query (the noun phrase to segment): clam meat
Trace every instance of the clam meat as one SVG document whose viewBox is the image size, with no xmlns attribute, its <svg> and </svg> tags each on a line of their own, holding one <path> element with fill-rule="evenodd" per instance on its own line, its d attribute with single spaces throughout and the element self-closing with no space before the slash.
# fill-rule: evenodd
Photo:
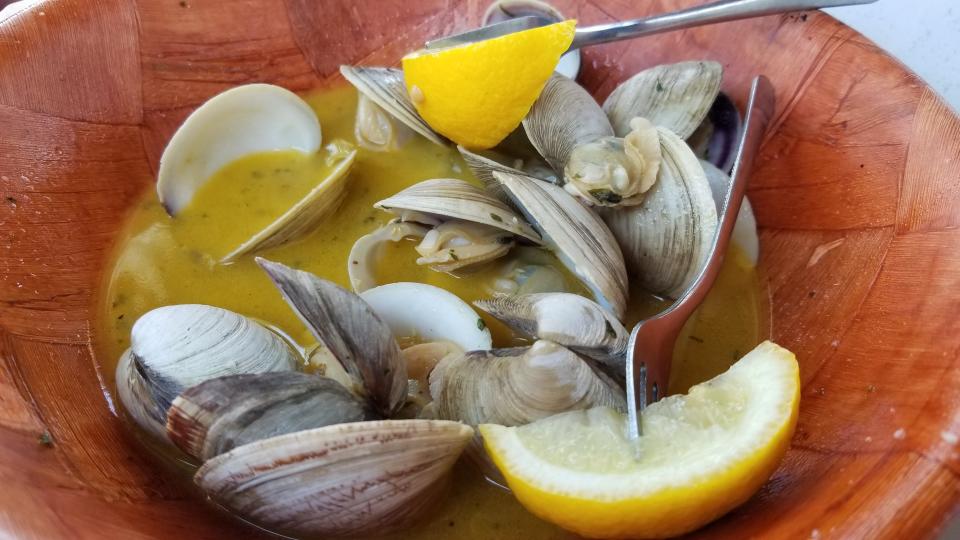
<svg viewBox="0 0 960 540">
<path fill-rule="evenodd" d="M 420 255 L 416 264 L 427 265 L 434 270 L 455 274 L 464 272 L 504 256 L 519 238 L 531 243 L 540 243 L 540 235 L 512 209 L 494 196 L 480 188 L 461 180 L 451 179 L 433 179 L 420 182 L 388 198 L 376 203 L 375 207 L 396 214 L 402 222 L 412 222 L 429 228 L 416 248 Z M 356 275 L 367 274 L 369 269 L 352 269 Z M 356 260 L 361 264 L 369 262 L 362 257 L 350 260 L 351 267 Z M 369 281 L 358 279 L 355 283 L 365 286 Z M 361 239 L 366 245 L 371 239 Z M 375 232 L 379 237 L 385 233 Z"/>
<path fill-rule="evenodd" d="M 618 137 L 603 110 L 586 90 L 573 80 L 554 74 L 522 123 L 529 140 L 551 167 L 562 175 L 564 187 L 587 204 L 605 206 L 629 206 L 639 204 L 656 177 L 656 169 L 659 163 L 658 148 L 649 143 L 652 127 L 642 119 L 628 130 Z"/>
<path fill-rule="evenodd" d="M 280 435 L 330 425 L 366 420 L 365 403 L 338 382 L 325 377 L 296 372 L 275 372 L 269 373 L 226 376 L 209 380 L 187 389 L 174 400 L 168 414 L 166 427 L 169 439 L 184 452 L 201 461 L 206 460 L 248 443 Z"/>
</svg>

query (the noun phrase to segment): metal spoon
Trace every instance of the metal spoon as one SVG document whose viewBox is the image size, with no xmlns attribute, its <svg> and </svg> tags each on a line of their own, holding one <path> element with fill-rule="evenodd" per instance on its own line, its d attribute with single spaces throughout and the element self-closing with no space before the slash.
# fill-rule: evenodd
<svg viewBox="0 0 960 540">
<path fill-rule="evenodd" d="M 670 13 L 627 21 L 577 28 L 570 50 L 574 50 L 587 46 L 650 35 L 662 32 L 742 19 L 794 11 L 872 3 L 878 0 L 720 0 L 711 3 Z M 436 49 L 485 40 L 528 29 L 551 24 L 557 21 L 541 16 L 526 16 L 468 31 L 427 41 L 425 49 Z"/>
<path fill-rule="evenodd" d="M 684 324 L 702 302 L 714 283 L 721 267 L 745 192 L 752 165 L 773 114 L 775 105 L 774 91 L 769 80 L 763 75 L 754 78 L 749 98 L 743 130 L 736 155 L 731 179 L 719 219 L 717 231 L 705 265 L 689 289 L 669 308 L 655 316 L 640 322 L 632 330 L 627 350 L 626 367 L 626 384 L 628 419 L 628 438 L 636 442 L 642 432 L 640 412 L 649 404 L 658 400 L 667 389 L 675 342 Z"/>
</svg>

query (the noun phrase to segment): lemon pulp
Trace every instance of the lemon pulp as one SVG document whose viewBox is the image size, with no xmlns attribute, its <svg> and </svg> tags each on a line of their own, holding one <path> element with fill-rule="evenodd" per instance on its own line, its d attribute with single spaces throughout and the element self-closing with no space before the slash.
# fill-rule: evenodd
<svg viewBox="0 0 960 540">
<path fill-rule="evenodd" d="M 716 378 L 691 388 L 687 395 L 673 395 L 647 407 L 642 416 L 643 433 L 636 446 L 625 437 L 625 416 L 607 408 L 564 413 L 524 426 L 510 428 L 496 425 L 480 425 L 486 448 L 520 501 L 532 512 L 581 535 L 604 538 L 645 538 L 675 536 L 698 528 L 747 500 L 775 470 L 787 448 L 796 423 L 799 400 L 799 370 L 792 352 L 766 341 Z"/>
<path fill-rule="evenodd" d="M 576 21 L 570 20 L 482 41 L 433 51 L 419 51 L 403 58 L 402 63 L 405 81 L 411 100 L 419 113 L 435 131 L 468 148 L 484 149 L 493 147 L 518 126 L 536 100 L 562 55 L 569 47 L 573 39 Z"/>
</svg>

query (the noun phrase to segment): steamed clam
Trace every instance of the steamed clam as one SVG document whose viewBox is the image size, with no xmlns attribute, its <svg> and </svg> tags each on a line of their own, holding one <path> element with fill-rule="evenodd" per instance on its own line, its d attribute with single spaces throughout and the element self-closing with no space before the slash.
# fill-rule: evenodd
<svg viewBox="0 0 960 540">
<path fill-rule="evenodd" d="M 507 205 L 482 189 L 461 180 L 451 179 L 434 179 L 421 182 L 377 203 L 374 207 L 396 214 L 402 223 L 413 223 L 429 227 L 416 249 L 420 255 L 416 262 L 442 272 L 457 273 L 502 257 L 510 250 L 518 237 L 530 242 L 540 243 L 540 235 Z M 350 266 L 359 266 L 368 260 L 363 256 L 366 246 L 373 246 L 386 234 L 392 238 L 398 236 L 393 232 L 384 233 L 382 229 L 358 240 L 357 244 L 364 246 L 350 262 Z M 350 268 L 354 275 L 363 276 L 370 270 L 363 268 Z M 359 278 L 354 281 L 354 286 L 365 286 L 370 280 Z M 385 226 L 389 231 L 397 229 L 397 225 L 392 223 Z"/>
<path fill-rule="evenodd" d="M 574 81 L 559 75 L 553 75 L 523 122 L 529 140 L 553 169 L 562 174 L 564 186 L 568 191 L 588 204 L 606 206 L 629 206 L 639 204 L 655 178 L 660 159 L 657 146 L 650 143 L 653 126 L 641 119 L 618 137 L 603 110 L 586 90 Z"/>
<path fill-rule="evenodd" d="M 403 78 L 403 73 L 399 69 L 379 67 L 361 67 L 342 65 L 340 69 L 341 74 L 360 92 L 362 108 L 358 107 L 356 130 L 358 143 L 368 148 L 376 150 L 386 150 L 395 148 L 402 143 L 407 131 L 411 130 L 439 145 L 445 144 L 443 139 L 422 119 L 409 99 Z"/>
<path fill-rule="evenodd" d="M 201 461 L 211 458 L 248 443 L 280 435 L 329 425 L 361 421 L 366 417 L 364 402 L 338 382 L 328 378 L 296 372 L 275 372 L 269 373 L 227 376 L 208 380 L 186 390 L 174 400 L 168 413 L 167 432 L 172 442 L 186 453 Z"/>
<path fill-rule="evenodd" d="M 436 506 L 449 472 L 473 434 L 473 429 L 461 423 L 435 420 L 384 420 L 333 425 L 279 436 L 244 445 L 206 461 L 195 475 L 195 483 L 218 503 L 256 523 L 288 534 L 336 536 L 381 534 L 408 525 Z"/>
<path fill-rule="evenodd" d="M 210 99 L 190 115 L 170 140 L 161 157 L 157 186 L 158 197 L 170 215 L 174 217 L 190 203 L 199 188 L 206 183 L 217 170 L 243 156 L 259 152 L 287 149 L 313 155 L 320 151 L 322 139 L 319 121 L 307 103 L 290 91 L 269 84 L 251 84 L 228 90 Z M 346 181 L 356 155 L 352 146 L 344 141 L 335 141 L 326 147 L 327 176 L 290 208 L 264 228 L 223 257 L 221 262 L 231 262 L 243 254 L 276 246 L 300 236 L 313 228 L 339 206 L 345 194 Z"/>
<path fill-rule="evenodd" d="M 641 205 L 625 209 L 607 209 L 601 214 L 626 255 L 626 262 L 633 278 L 651 293 L 677 298 L 693 281 L 705 262 L 709 247 L 717 228 L 717 210 L 703 167 L 690 148 L 672 132 L 664 128 L 658 128 L 663 159 L 657 181 Z"/>
<path fill-rule="evenodd" d="M 622 252 L 609 228 L 591 209 L 581 204 L 563 189 L 557 186 L 523 176 L 494 171 L 493 176 L 499 181 L 541 234 L 545 243 L 571 272 L 578 276 L 594 295 L 598 302 L 619 318 L 625 313 L 628 296 L 627 275 Z"/>
<path fill-rule="evenodd" d="M 117 373 L 118 394 L 125 408 L 137 424 L 155 435 L 163 436 L 168 409 L 176 397 L 185 389 L 208 380 L 229 375 L 295 371 L 301 360 L 298 354 L 280 337 L 251 319 L 224 309 L 203 305 L 174 305 L 154 309 L 138 319 L 131 332 L 131 347 L 118 364 Z"/>
<path fill-rule="evenodd" d="M 459 420 L 468 424 L 495 423 L 509 426 L 522 425 L 564 411 L 603 406 L 623 409 L 625 405 L 623 392 L 616 384 L 594 370 L 582 359 L 567 348 L 547 340 L 539 340 L 529 347 L 468 352 L 462 355 L 451 355 L 441 361 L 430 376 L 430 392 L 433 399 L 437 418 Z"/>
<path fill-rule="evenodd" d="M 507 324 L 510 328 L 527 336 L 551 341 L 611 367 L 622 376 L 629 333 L 614 315 L 591 300 L 576 294 L 554 292 L 522 295 L 506 295 L 491 299 L 478 301 L 473 304 Z"/>
<path fill-rule="evenodd" d="M 719 92 L 723 69 L 719 63 L 711 61 L 690 61 L 673 64 L 659 65 L 637 73 L 616 87 L 603 104 L 603 109 L 608 116 L 617 136 L 624 136 L 631 131 L 631 121 L 637 117 L 647 118 L 656 126 L 667 128 L 682 139 L 688 138 L 705 119 Z"/>
</svg>

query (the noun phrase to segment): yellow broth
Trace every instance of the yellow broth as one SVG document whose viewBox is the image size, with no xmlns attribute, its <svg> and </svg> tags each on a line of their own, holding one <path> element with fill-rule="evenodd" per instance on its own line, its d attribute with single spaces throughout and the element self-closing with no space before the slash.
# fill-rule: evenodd
<svg viewBox="0 0 960 540">
<path fill-rule="evenodd" d="M 292 152 L 274 152 L 247 156 L 218 171 L 177 218 L 168 217 L 151 190 L 134 209 L 117 244 L 110 270 L 105 276 L 95 331 L 95 347 L 112 387 L 116 359 L 129 344 L 130 327 L 143 313 L 162 305 L 197 302 L 223 307 L 271 324 L 305 346 L 313 340 L 250 255 L 230 265 L 217 264 L 217 260 L 272 221 L 322 179 L 325 173 L 324 151 L 314 157 Z M 397 152 L 373 152 L 361 148 L 349 180 L 347 197 L 339 210 L 306 237 L 258 254 L 313 273 L 348 288 L 347 257 L 354 240 L 386 223 L 393 215 L 371 208 L 374 203 L 429 177 L 459 178 L 476 182 L 453 147 L 441 147 L 417 136 Z M 735 250 L 728 256 L 718 282 L 697 315 L 687 325 L 677 347 L 671 391 L 679 391 L 719 373 L 759 342 L 761 321 L 759 285 L 754 270 Z M 509 494 L 483 481 L 469 465 L 460 464 L 455 472 L 452 493 L 429 521 L 403 534 L 404 538 L 481 538 L 490 536 L 524 538 L 561 538 L 567 535 L 524 511 Z M 405 241 L 387 247 L 375 272 L 379 282 L 416 281 L 440 286 L 468 302 L 490 296 L 486 286 L 496 273 L 496 264 L 465 277 L 452 277 L 415 264 L 414 242 Z M 315 93 L 307 98 L 322 123 L 325 143 L 340 138 L 354 143 L 353 122 L 357 97 L 352 87 L 341 87 Z M 665 307 L 664 302 L 635 288 L 627 319 L 628 325 Z M 498 347 L 525 342 L 485 315 Z M 566 282 L 577 292 L 585 291 L 568 272 L 562 271 Z"/>
</svg>

